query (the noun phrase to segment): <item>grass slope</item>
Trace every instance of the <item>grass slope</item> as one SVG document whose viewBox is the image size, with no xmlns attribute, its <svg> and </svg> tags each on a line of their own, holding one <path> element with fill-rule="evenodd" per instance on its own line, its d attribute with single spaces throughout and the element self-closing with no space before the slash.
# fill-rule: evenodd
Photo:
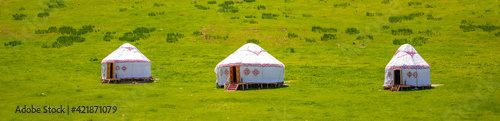
<svg viewBox="0 0 500 121">
<path fill-rule="evenodd" d="M 492 120 L 500 118 L 499 75 L 499 47 L 500 31 L 494 28 L 500 26 L 500 3 L 489 1 L 450 0 L 446 1 L 406 0 L 316 0 L 312 1 L 294 0 L 244 2 L 237 0 L 233 6 L 238 8 L 238 12 L 217 12 L 224 0 L 215 0 L 218 4 L 207 4 L 208 0 L 184 1 L 147 1 L 141 0 L 105 1 L 69 0 L 63 2 L 66 7 L 51 8 L 46 4 L 49 0 L 32 1 L 24 0 L 2 0 L 0 6 L 0 42 L 6 45 L 0 47 L 0 103 L 1 120 L 22 120 L 39 119 L 54 120 L 252 120 L 396 120 L 400 119 L 415 120 Z M 257 39 L 263 48 L 286 65 L 285 81 L 289 81 L 289 87 L 248 91 L 227 92 L 215 88 L 214 66 L 250 39 Z M 131 43 L 152 61 L 152 76 L 159 79 L 156 83 L 140 85 L 100 84 L 100 61 L 124 42 L 117 39 L 139 27 L 157 28 L 145 38 Z M 390 92 L 386 90 L 380 90 L 384 79 L 384 69 L 399 45 L 392 44 L 394 39 L 412 39 L 418 37 L 428 38 L 428 42 L 415 48 L 430 65 L 432 84 L 445 84 L 434 89 L 414 91 Z M 111 105 L 120 108 L 115 114 L 24 114 L 14 113 L 16 107 L 25 105 L 44 106 L 68 105 L 73 106 Z M 59 48 L 41 48 L 56 41 L 61 33 L 35 34 L 35 30 L 66 26 L 78 29 L 85 25 L 95 25 L 94 32 L 81 35 L 86 41 Z M 390 17 L 405 16 L 423 11 L 424 15 L 396 23 L 389 22 Z M 167 33 L 179 33 L 185 36 L 174 43 L 166 43 Z M 313 26 L 338 29 L 336 32 L 319 33 L 311 31 Z M 465 32 L 460 27 L 462 20 L 471 21 L 474 31 Z M 391 30 L 412 29 L 412 35 L 393 35 Z M 323 34 L 335 34 L 336 39 L 321 41 Z M 348 28 L 356 28 L 361 33 L 351 35 L 344 32 Z M 103 41 L 106 32 L 115 32 L 111 41 Z M 273 19 L 262 19 L 263 12 L 278 15 Z M 493 32 L 480 29 L 480 25 L 493 25 Z M 14 20 L 14 14 L 26 14 L 24 20 Z M 370 34 L 374 39 L 355 39 Z M 49 11 L 49 16 L 37 17 L 45 11 Z M 429 14 L 442 20 L 427 19 Z M 21 41 L 20 45 L 7 45 L 12 42 Z M 194 5 L 201 5 L 210 9 L 199 9 Z M 288 37 L 288 33 L 295 33 L 298 37 Z M 265 9 L 257 9 L 259 5 L 265 6 Z M 307 38 L 316 42 L 306 42 Z M 152 17 L 149 13 L 158 14 Z M 256 18 L 245 18 L 250 15 Z M 373 12 L 373 16 L 366 15 Z"/>
</svg>

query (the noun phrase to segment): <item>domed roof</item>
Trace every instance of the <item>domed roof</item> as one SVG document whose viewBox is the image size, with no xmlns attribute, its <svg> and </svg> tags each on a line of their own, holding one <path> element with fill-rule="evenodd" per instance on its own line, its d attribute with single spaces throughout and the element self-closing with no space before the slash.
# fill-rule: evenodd
<svg viewBox="0 0 500 121">
<path fill-rule="evenodd" d="M 393 57 L 388 64 L 387 63 L 386 69 L 395 69 L 399 68 L 408 69 L 428 69 L 429 67 L 428 63 L 423 59 L 413 47 L 409 44 L 404 44 L 397 50 Z"/>
<path fill-rule="evenodd" d="M 258 45 L 251 43 L 247 43 L 238 49 L 233 53 L 226 58 L 224 60 L 217 64 L 216 68 L 222 67 L 233 66 L 249 66 L 270 67 L 284 67 L 283 63 L 279 61 Z"/>
<path fill-rule="evenodd" d="M 121 46 L 106 57 L 103 59 L 101 63 L 108 63 L 127 62 L 151 62 L 148 58 L 141 53 L 136 47 L 128 43 L 126 43 L 122 45 Z"/>
</svg>

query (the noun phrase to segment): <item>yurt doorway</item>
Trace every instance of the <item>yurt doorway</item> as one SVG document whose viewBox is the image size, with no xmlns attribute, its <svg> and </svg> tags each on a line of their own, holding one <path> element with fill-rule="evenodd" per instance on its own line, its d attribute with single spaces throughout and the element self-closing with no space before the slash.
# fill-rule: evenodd
<svg viewBox="0 0 500 121">
<path fill-rule="evenodd" d="M 115 76 L 114 65 L 116 64 L 112 63 L 107 63 L 107 79 L 115 78 L 115 77 L 114 74 Z"/>
<path fill-rule="evenodd" d="M 233 83 L 239 83 L 240 81 L 240 75 L 239 66 L 231 66 L 230 69 L 230 82 Z"/>
<path fill-rule="evenodd" d="M 401 70 L 394 70 L 394 85 L 400 85 L 401 79 L 401 75 L 400 77 L 401 73 Z"/>
</svg>

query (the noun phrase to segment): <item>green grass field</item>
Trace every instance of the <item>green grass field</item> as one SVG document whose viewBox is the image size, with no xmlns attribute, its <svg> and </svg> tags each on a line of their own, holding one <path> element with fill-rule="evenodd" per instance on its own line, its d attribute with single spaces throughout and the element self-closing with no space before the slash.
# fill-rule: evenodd
<svg viewBox="0 0 500 121">
<path fill-rule="evenodd" d="M 146 0 L 63 0 L 0 0 L 0 43 L 5 44 L 0 47 L 0 120 L 197 120 L 429 120 L 500 120 L 500 70 L 499 66 L 500 14 L 500 2 L 493 0 L 454 0 L 440 1 L 418 0 L 274 0 L 270 1 L 258 0 L 236 0 L 232 3 L 221 0 L 150 1 Z M 213 70 L 215 65 L 251 39 L 256 39 L 265 50 L 285 64 L 285 79 L 289 86 L 281 88 L 230 92 L 215 87 L 216 76 Z M 444 84 L 433 89 L 393 92 L 382 89 L 384 78 L 384 69 L 401 43 L 396 42 L 404 39 L 403 43 L 412 43 L 421 56 L 430 64 L 432 84 Z M 100 84 L 100 61 L 122 44 L 128 42 L 135 46 L 152 61 L 152 76 L 158 79 L 156 83 L 142 84 Z M 117 106 L 119 110 L 115 113 L 78 114 L 29 114 L 15 113 L 16 107 L 25 105 L 41 108 L 45 106 Z M 35 33 L 40 30 L 47 30 L 51 27 L 61 28 L 70 27 L 78 31 L 85 25 L 95 26 L 89 32 L 81 34 L 65 34 L 61 32 Z M 153 32 L 145 33 L 138 40 L 124 41 L 119 39 L 139 27 L 154 28 Z M 72 36 L 86 39 L 82 42 L 71 42 L 77 40 L 57 40 L 62 36 Z M 175 41 L 166 42 L 170 33 L 183 34 Z M 325 29 L 320 31 L 312 31 L 316 26 Z"/>
</svg>

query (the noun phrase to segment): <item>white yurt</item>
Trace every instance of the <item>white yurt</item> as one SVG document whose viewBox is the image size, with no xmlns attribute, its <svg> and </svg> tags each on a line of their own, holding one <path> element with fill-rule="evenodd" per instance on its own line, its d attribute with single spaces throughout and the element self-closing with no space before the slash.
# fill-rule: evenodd
<svg viewBox="0 0 500 121">
<path fill-rule="evenodd" d="M 216 74 L 217 78 L 216 84 L 220 87 L 232 83 L 242 84 L 247 86 L 254 84 L 260 85 L 265 84 L 271 84 L 278 85 L 283 84 L 285 71 L 284 70 L 285 67 L 283 63 L 279 61 L 258 45 L 251 43 L 247 43 L 219 63 L 217 65 L 214 70 Z"/>
<path fill-rule="evenodd" d="M 410 44 L 404 44 L 397 50 L 393 57 L 387 65 L 385 69 L 385 79 L 383 87 L 386 88 L 391 88 L 396 85 L 403 87 L 426 87 L 431 86 L 430 75 L 430 70 L 429 65 L 419 54 Z"/>
<path fill-rule="evenodd" d="M 102 80 L 111 79 L 152 79 L 151 72 L 151 61 L 145 56 L 134 46 L 128 43 L 125 43 L 102 60 L 102 71 L 101 78 Z"/>
</svg>

